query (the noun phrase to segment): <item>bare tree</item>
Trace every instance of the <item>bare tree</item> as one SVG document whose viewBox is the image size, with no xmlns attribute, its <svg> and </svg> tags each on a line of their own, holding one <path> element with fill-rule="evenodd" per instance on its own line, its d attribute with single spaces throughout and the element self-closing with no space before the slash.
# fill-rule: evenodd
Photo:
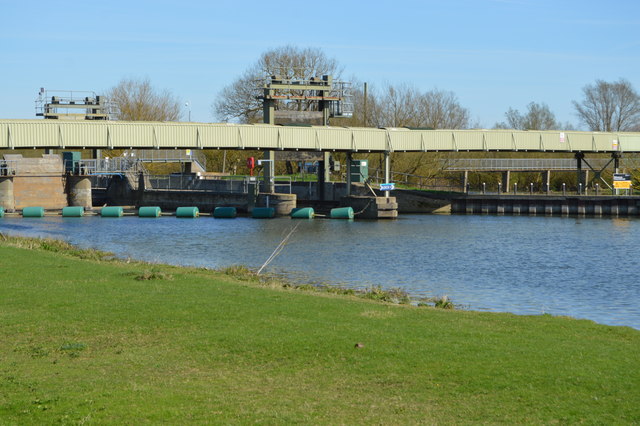
<svg viewBox="0 0 640 426">
<path fill-rule="evenodd" d="M 423 94 L 420 99 L 420 103 L 422 120 L 421 126 L 426 127 L 430 127 L 436 129 L 461 129 L 468 128 L 469 124 L 470 116 L 469 110 L 460 105 L 455 94 L 449 91 L 432 90 Z"/>
<path fill-rule="evenodd" d="M 149 79 L 133 80 L 135 79 L 122 79 L 119 83 L 107 92 L 107 98 L 117 107 L 116 118 L 120 120 L 137 121 L 178 121 L 181 115 L 180 101 L 176 98 L 168 91 L 159 92 L 151 86 Z"/>
<path fill-rule="evenodd" d="M 638 94 L 633 88 L 630 82 L 622 78 L 616 82 L 612 83 L 597 79 L 594 85 L 586 85 L 583 89 L 584 99 L 579 103 L 575 101 L 573 103 L 579 117 L 592 131 L 630 131 L 640 126 L 640 98 Z"/>
<path fill-rule="evenodd" d="M 213 114 L 224 121 L 237 120 L 241 122 L 253 122 L 260 121 L 262 117 L 262 104 L 258 97 L 261 93 L 260 89 L 268 76 L 278 76 L 283 79 L 295 79 L 304 80 L 324 75 L 332 75 L 334 80 L 339 80 L 341 73 L 341 69 L 335 59 L 328 58 L 321 49 L 313 48 L 300 48 L 292 46 L 286 46 L 264 52 L 256 63 L 247 69 L 243 75 L 222 90 L 212 105 Z M 278 109 L 287 109 L 305 111 L 311 107 L 313 101 L 302 99 L 298 99 L 294 101 L 283 101 L 278 103 Z"/>
<path fill-rule="evenodd" d="M 526 113 L 522 114 L 517 110 L 510 108 L 505 114 L 508 122 L 497 123 L 494 128 L 524 130 L 556 130 L 562 127 L 557 121 L 554 114 L 550 110 L 548 106 L 544 103 L 540 104 L 533 102 L 528 104 Z"/>
<path fill-rule="evenodd" d="M 469 111 L 460 105 L 454 93 L 435 89 L 425 92 L 421 92 L 413 86 L 406 85 L 396 86 L 389 85 L 384 88 L 383 94 L 379 96 L 374 94 L 368 97 L 369 123 L 379 127 L 426 127 L 436 129 L 454 129 L 467 128 L 469 124 Z M 360 108 L 356 105 L 356 111 Z"/>
</svg>

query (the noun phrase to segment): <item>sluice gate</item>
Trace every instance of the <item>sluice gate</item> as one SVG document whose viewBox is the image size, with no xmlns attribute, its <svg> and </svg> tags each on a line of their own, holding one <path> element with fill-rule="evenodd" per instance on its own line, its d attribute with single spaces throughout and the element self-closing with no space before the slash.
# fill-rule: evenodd
<svg viewBox="0 0 640 426">
<path fill-rule="evenodd" d="M 515 196 L 493 195 L 468 195 L 468 196 L 453 198 L 451 205 L 451 212 L 459 214 L 488 214 L 558 216 L 640 216 L 640 196 Z"/>
</svg>

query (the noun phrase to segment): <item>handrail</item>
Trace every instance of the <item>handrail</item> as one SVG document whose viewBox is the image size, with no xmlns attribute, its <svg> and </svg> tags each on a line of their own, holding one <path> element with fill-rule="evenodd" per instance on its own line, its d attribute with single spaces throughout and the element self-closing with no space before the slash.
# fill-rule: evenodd
<svg viewBox="0 0 640 426">
<path fill-rule="evenodd" d="M 540 159 L 522 159 L 508 158 L 494 159 L 450 159 L 442 160 L 442 169 L 445 171 L 525 171 L 548 170 L 577 170 L 577 160 L 570 158 Z M 608 158 L 590 158 L 585 160 L 594 167 L 603 167 L 612 159 Z"/>
<path fill-rule="evenodd" d="M 18 174 L 19 169 L 18 168 L 19 161 L 13 160 L 0 160 L 0 176 L 12 176 Z"/>
</svg>

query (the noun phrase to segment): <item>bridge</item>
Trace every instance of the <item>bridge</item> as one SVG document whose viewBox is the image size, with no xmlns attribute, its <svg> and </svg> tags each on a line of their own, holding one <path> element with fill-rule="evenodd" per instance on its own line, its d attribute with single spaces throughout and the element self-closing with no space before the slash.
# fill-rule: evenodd
<svg viewBox="0 0 640 426">
<path fill-rule="evenodd" d="M 338 152 L 356 153 L 361 152 L 374 152 L 497 151 L 510 151 L 606 153 L 640 152 L 640 133 L 615 132 L 538 131 L 490 130 L 432 130 L 401 128 L 358 128 L 315 126 L 304 127 L 261 124 L 227 124 L 167 122 L 83 121 L 43 120 L 0 120 L 0 149 L 24 149 L 33 148 L 66 149 L 238 149 Z"/>
</svg>

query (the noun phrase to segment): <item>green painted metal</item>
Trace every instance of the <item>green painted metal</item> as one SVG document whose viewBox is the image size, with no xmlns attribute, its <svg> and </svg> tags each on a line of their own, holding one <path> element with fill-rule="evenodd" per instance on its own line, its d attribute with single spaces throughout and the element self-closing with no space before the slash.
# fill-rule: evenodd
<svg viewBox="0 0 640 426">
<path fill-rule="evenodd" d="M 368 170 L 368 160 L 363 160 L 353 159 L 351 163 L 349 170 L 351 174 L 351 182 L 364 182 L 368 179 L 369 175 Z"/>
<path fill-rule="evenodd" d="M 315 215 L 314 209 L 310 207 L 305 207 L 307 208 L 296 208 L 292 209 L 290 217 L 292 218 L 309 219 L 314 217 Z"/>
<path fill-rule="evenodd" d="M 0 207 L 0 218 L 4 217 L 5 212 L 3 207 Z"/>
<path fill-rule="evenodd" d="M 84 207 L 80 206 L 71 206 L 67 207 L 62 208 L 62 217 L 80 217 L 84 216 Z"/>
<path fill-rule="evenodd" d="M 223 124 L 167 122 L 136 122 L 91 120 L 81 121 L 37 120 L 0 120 L 0 149 L 23 148 L 129 148 L 240 149 L 375 152 L 476 151 L 598 152 L 640 152 L 640 132 L 602 132 L 486 130 L 435 130 L 396 128 L 375 129 L 371 128 L 348 128 L 323 126 L 301 127 L 260 124 Z"/>
<path fill-rule="evenodd" d="M 45 209 L 42 207 L 24 207 L 22 211 L 22 216 L 26 218 L 27 217 L 31 218 L 34 217 L 40 218 L 45 216 Z"/>
<path fill-rule="evenodd" d="M 199 217 L 199 211 L 198 207 L 178 207 L 176 210 L 176 217 L 181 218 L 195 218 Z"/>
<path fill-rule="evenodd" d="M 354 217 L 354 212 L 352 207 L 340 207 L 342 208 L 337 208 L 331 209 L 330 213 L 330 217 L 333 219 L 353 219 Z"/>
<path fill-rule="evenodd" d="M 150 217 L 155 218 L 160 217 L 161 213 L 161 208 L 157 206 L 143 206 L 145 207 L 140 207 L 138 211 L 138 216 L 141 217 Z"/>
<path fill-rule="evenodd" d="M 124 211 L 122 207 L 118 206 L 109 206 L 107 207 L 103 207 L 101 210 L 101 217 L 122 217 L 124 213 Z"/>
<path fill-rule="evenodd" d="M 217 207 L 214 209 L 213 216 L 215 218 L 235 218 L 237 215 L 237 209 L 234 207 Z"/>
<path fill-rule="evenodd" d="M 269 207 L 255 207 L 252 211 L 252 217 L 255 218 L 271 218 L 275 217 L 275 208 Z"/>
<path fill-rule="evenodd" d="M 81 159 L 81 152 L 75 151 L 67 151 L 62 153 L 63 164 L 65 172 L 75 174 L 79 171 L 79 162 Z"/>
</svg>

